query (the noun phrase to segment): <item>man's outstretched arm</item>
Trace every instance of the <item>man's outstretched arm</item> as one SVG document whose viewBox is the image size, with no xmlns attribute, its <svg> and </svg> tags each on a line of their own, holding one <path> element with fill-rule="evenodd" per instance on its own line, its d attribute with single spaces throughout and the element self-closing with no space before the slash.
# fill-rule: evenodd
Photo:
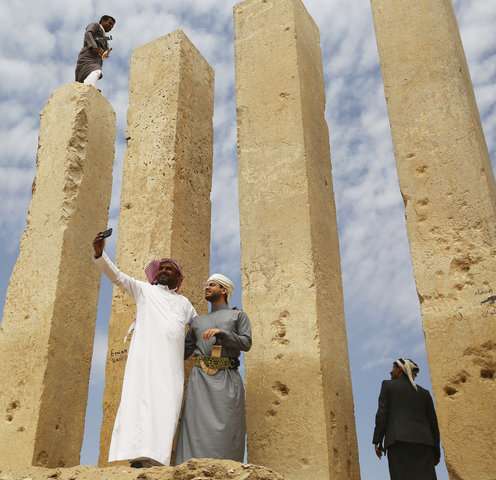
<svg viewBox="0 0 496 480">
<path fill-rule="evenodd" d="M 141 282 L 120 271 L 116 266 L 104 252 L 105 238 L 102 234 L 103 232 L 98 233 L 93 242 L 94 254 L 94 261 L 99 270 L 107 276 L 111 282 L 124 290 L 136 300 L 137 300 L 141 292 Z"/>
</svg>

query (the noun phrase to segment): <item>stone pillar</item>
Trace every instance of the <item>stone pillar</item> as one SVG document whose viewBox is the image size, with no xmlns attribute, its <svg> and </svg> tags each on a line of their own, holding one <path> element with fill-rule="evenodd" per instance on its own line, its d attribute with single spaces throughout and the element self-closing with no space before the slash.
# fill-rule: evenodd
<svg viewBox="0 0 496 480">
<path fill-rule="evenodd" d="M 0 332 L 0 468 L 16 468 L 37 465 L 53 467 L 78 465 L 82 444 L 98 297 L 99 277 L 92 262 L 92 242 L 95 232 L 106 228 L 112 184 L 112 166 L 114 154 L 115 116 L 111 106 L 95 88 L 75 83 L 60 87 L 55 91 L 42 112 L 37 159 L 37 169 L 26 227 L 20 245 L 20 252 L 9 285 Z"/>
<path fill-rule="evenodd" d="M 401 190 L 405 205 L 407 225 L 435 396 L 448 469 L 452 479 L 462 480 L 492 478 L 496 471 L 496 418 L 494 412 L 496 401 L 496 206 L 495 183 L 467 65 L 453 9 L 450 0 L 373 0 L 372 4 Z"/>
<path fill-rule="evenodd" d="M 136 49 L 132 55 L 130 73 L 130 97 L 128 115 L 128 145 L 124 163 L 117 255 L 117 264 L 121 270 L 145 281 L 144 266 L 153 258 L 172 257 L 179 260 L 184 269 L 186 277 L 181 292 L 190 299 L 199 312 L 206 312 L 207 305 L 203 298 L 203 283 L 209 274 L 211 173 L 212 169 L 214 72 L 182 31 L 176 31 Z M 106 464 L 113 426 L 119 403 L 128 344 L 122 343 L 127 331 L 135 316 L 135 308 L 131 299 L 119 289 L 114 289 L 109 335 L 104 402 L 104 415 L 101 433 L 100 465 Z"/>
<path fill-rule="evenodd" d="M 248 0 L 235 6 L 235 36 L 241 237 L 243 280 L 243 304 L 253 323 L 254 346 L 247 357 L 247 391 L 248 457 L 250 462 L 269 466 L 292 480 L 347 480 L 359 478 L 357 446 L 344 314 L 336 217 L 332 187 L 328 129 L 325 118 L 324 82 L 318 29 L 300 0 Z"/>
</svg>

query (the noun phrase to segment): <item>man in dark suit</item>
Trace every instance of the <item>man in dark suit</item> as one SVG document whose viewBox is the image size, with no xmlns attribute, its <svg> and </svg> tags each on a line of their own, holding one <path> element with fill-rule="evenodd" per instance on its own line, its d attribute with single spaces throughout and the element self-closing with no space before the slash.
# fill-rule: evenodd
<svg viewBox="0 0 496 480">
<path fill-rule="evenodd" d="M 432 399 L 429 392 L 415 383 L 415 378 L 419 371 L 417 364 L 409 359 L 400 358 L 393 363 L 390 380 L 383 381 L 379 398 L 379 404 L 376 417 L 373 441 L 378 458 L 382 457 L 383 452 L 387 451 L 388 461 L 391 480 L 436 480 L 435 466 L 440 462 L 440 439 L 437 419 Z"/>
<path fill-rule="evenodd" d="M 116 20 L 111 16 L 107 15 L 103 15 L 98 23 L 92 23 L 87 26 L 85 31 L 83 47 L 80 52 L 78 58 L 75 73 L 75 80 L 78 82 L 96 86 L 96 81 L 103 76 L 102 70 L 103 60 L 107 58 L 111 50 L 108 43 L 111 37 L 106 35 L 114 27 Z"/>
</svg>

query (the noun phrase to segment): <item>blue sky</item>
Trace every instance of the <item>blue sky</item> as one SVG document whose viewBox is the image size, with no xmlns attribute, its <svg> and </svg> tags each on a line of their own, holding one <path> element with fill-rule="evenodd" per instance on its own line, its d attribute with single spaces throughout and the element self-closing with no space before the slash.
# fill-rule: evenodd
<svg viewBox="0 0 496 480">
<path fill-rule="evenodd" d="M 381 79 L 369 0 L 306 0 L 305 5 L 320 27 L 323 52 L 334 186 L 338 217 L 346 315 L 362 475 L 365 480 L 386 479 L 386 462 L 375 459 L 370 443 L 380 381 L 386 377 L 391 361 L 400 355 L 416 359 L 421 366 L 420 383 L 429 388 L 430 384 L 418 303 L 413 276 Z M 25 222 L 34 170 L 40 111 L 53 89 L 73 79 L 73 70 L 85 25 L 105 13 L 113 14 L 119 22 L 113 32 L 113 56 L 106 62 L 101 87 L 117 112 L 118 134 L 110 224 L 117 228 L 127 102 L 128 61 L 133 48 L 178 28 L 183 29 L 216 71 L 215 130 L 211 269 L 229 274 L 239 283 L 239 220 L 237 208 L 237 179 L 232 16 L 233 0 L 98 0 L 76 0 L 70 3 L 64 0 L 11 0 L 0 4 L 0 101 L 2 114 L 0 121 L 0 299 L 3 304 L 10 275 L 18 253 L 18 244 Z M 495 44 L 496 2 L 487 0 L 456 0 L 455 5 L 484 128 L 493 161 L 496 153 L 496 48 Z M 97 457 L 107 330 L 111 292 L 108 282 L 103 280 L 100 298 L 85 439 L 82 454 L 82 463 L 95 463 Z M 441 465 L 438 478 L 448 479 Z M 114 251 L 115 234 L 109 246 L 110 254 Z M 239 289 L 233 299 L 240 305 Z"/>
</svg>

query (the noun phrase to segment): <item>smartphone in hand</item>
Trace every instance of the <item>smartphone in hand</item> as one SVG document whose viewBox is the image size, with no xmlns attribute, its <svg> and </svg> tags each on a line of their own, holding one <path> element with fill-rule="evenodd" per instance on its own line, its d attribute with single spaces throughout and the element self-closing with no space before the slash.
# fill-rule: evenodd
<svg viewBox="0 0 496 480">
<path fill-rule="evenodd" d="M 106 238 L 111 236 L 113 230 L 114 229 L 110 228 L 106 230 L 101 233 L 101 238 Z"/>
</svg>

